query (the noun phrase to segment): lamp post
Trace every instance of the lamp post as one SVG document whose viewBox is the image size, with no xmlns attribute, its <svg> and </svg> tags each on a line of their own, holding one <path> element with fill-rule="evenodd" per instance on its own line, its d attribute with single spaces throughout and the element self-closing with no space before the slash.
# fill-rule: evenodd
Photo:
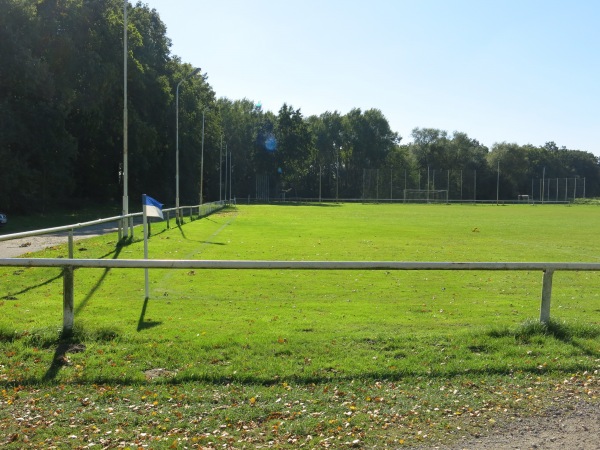
<svg viewBox="0 0 600 450">
<path fill-rule="evenodd" d="M 180 215 L 179 190 L 179 105 L 179 87 L 184 81 L 200 72 L 201 68 L 196 68 L 186 76 L 177 84 L 176 89 L 176 219 L 176 223 L 180 225 Z"/>
</svg>

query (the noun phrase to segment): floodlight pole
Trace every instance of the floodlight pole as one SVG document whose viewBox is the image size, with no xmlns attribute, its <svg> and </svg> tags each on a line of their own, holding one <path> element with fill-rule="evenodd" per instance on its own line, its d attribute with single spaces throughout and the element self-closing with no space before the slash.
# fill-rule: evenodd
<svg viewBox="0 0 600 450">
<path fill-rule="evenodd" d="M 205 110 L 203 110 L 202 115 L 202 129 L 201 150 L 201 167 L 200 188 L 200 196 L 199 203 L 201 207 L 203 203 L 203 175 L 204 147 L 204 141 L 205 119 Z"/>
<path fill-rule="evenodd" d="M 323 201 L 322 200 L 322 166 L 323 165 L 319 164 L 319 202 Z"/>
<path fill-rule="evenodd" d="M 228 145 L 226 141 L 225 146 L 225 179 L 223 189 L 224 187 L 224 200 L 227 205 L 228 203 L 227 199 L 228 189 Z"/>
<path fill-rule="evenodd" d="M 340 201 L 339 200 L 339 158 L 342 147 L 340 146 L 337 153 L 336 170 L 336 202 Z"/>
<path fill-rule="evenodd" d="M 123 216 L 128 216 L 128 116 L 127 101 L 128 97 L 127 88 L 127 80 L 128 74 L 127 70 L 128 50 L 127 10 L 128 0 L 124 0 L 124 5 L 123 9 L 124 15 L 123 42 L 124 49 L 123 52 L 124 79 L 124 90 L 123 113 L 123 188 L 122 211 Z M 128 219 L 122 218 L 123 237 L 128 237 L 128 227 L 127 225 Z"/>
<path fill-rule="evenodd" d="M 176 223 L 179 225 L 181 222 L 181 218 L 179 198 L 179 87 L 184 81 L 200 72 L 201 68 L 196 68 L 186 76 L 177 84 L 176 89 Z"/>
<path fill-rule="evenodd" d="M 429 199 L 430 181 L 430 167 L 428 164 L 427 181 L 427 203 L 429 203 Z"/>
<path fill-rule="evenodd" d="M 219 202 L 223 201 L 222 200 L 222 160 L 223 140 L 223 135 L 221 134 L 220 154 L 219 165 Z"/>
<path fill-rule="evenodd" d="M 499 204 L 499 185 L 500 169 L 499 160 L 498 158 L 497 165 L 497 197 L 496 201 L 497 207 Z"/>
</svg>

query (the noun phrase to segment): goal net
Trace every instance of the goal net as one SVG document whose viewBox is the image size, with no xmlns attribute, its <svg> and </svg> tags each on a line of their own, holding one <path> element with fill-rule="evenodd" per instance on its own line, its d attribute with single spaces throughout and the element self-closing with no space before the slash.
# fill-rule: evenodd
<svg viewBox="0 0 600 450">
<path fill-rule="evenodd" d="M 404 189 L 404 202 L 423 203 L 448 203 L 448 190 L 414 189 Z"/>
</svg>

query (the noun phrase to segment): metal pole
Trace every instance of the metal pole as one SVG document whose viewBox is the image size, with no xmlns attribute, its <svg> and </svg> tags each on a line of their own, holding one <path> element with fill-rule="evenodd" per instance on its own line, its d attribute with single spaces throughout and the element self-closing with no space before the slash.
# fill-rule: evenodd
<svg viewBox="0 0 600 450">
<path fill-rule="evenodd" d="M 128 113 L 127 102 L 128 98 L 127 87 L 127 80 L 128 74 L 127 70 L 128 50 L 128 36 L 127 11 L 128 1 L 124 0 L 124 5 L 123 9 L 124 13 L 123 44 L 124 48 L 123 52 L 124 80 L 123 120 L 123 188 L 122 211 L 123 216 L 128 215 Z M 128 237 L 128 232 L 126 223 L 127 219 L 122 219 L 123 227 L 123 237 Z"/>
<path fill-rule="evenodd" d="M 336 169 L 336 202 L 338 201 L 339 197 L 339 149 L 337 154 Z M 341 146 L 340 149 L 341 151 Z"/>
<path fill-rule="evenodd" d="M 219 164 L 219 200 L 221 203 L 222 199 L 222 187 L 223 189 L 222 182 L 222 160 L 223 140 L 223 135 L 221 135 L 220 155 Z"/>
<path fill-rule="evenodd" d="M 551 269 L 545 269 L 544 272 L 543 279 L 542 296 L 540 314 L 540 323 L 548 324 L 550 320 L 550 311 L 552 288 L 552 279 L 554 271 Z"/>
<path fill-rule="evenodd" d="M 224 200 L 227 204 L 228 180 L 228 145 L 226 142 L 225 147 L 225 172 L 224 193 Z"/>
<path fill-rule="evenodd" d="M 203 203 L 203 164 L 204 156 L 203 158 L 204 152 L 204 141 L 205 119 L 205 110 L 203 110 L 202 117 L 202 129 L 201 150 L 201 169 L 200 190 L 200 199 L 199 203 L 201 207 Z"/>
<path fill-rule="evenodd" d="M 545 166 L 543 169 L 543 173 L 541 189 L 541 201 L 542 205 L 544 203 L 545 187 Z"/>
<path fill-rule="evenodd" d="M 322 200 L 322 165 L 319 165 L 319 202 L 323 201 Z"/>
<path fill-rule="evenodd" d="M 149 239 L 148 232 L 148 221 L 147 219 L 145 194 L 143 194 L 143 202 L 142 200 L 143 208 L 143 222 L 144 258 L 146 261 L 148 258 L 148 237 Z M 145 268 L 145 299 L 149 299 L 149 272 L 148 268 Z"/>
<path fill-rule="evenodd" d="M 68 239 L 68 257 L 71 259 L 73 259 L 74 255 L 74 249 L 73 245 L 74 241 L 74 234 L 73 229 L 71 229 L 69 230 Z"/>
<path fill-rule="evenodd" d="M 497 194 L 496 203 L 498 206 L 499 202 L 499 182 L 500 170 L 499 161 L 498 159 L 497 166 Z"/>
<path fill-rule="evenodd" d="M 179 88 L 183 80 L 181 80 L 176 87 L 176 211 L 175 209 L 176 224 L 180 224 L 179 211 L 179 105 Z"/>
<path fill-rule="evenodd" d="M 63 323 L 62 338 L 67 338 L 71 336 L 73 331 L 74 315 L 74 266 L 63 266 Z"/>
<path fill-rule="evenodd" d="M 180 220 L 179 199 L 179 88 L 182 83 L 190 77 L 195 75 L 202 69 L 196 68 L 179 82 L 176 87 L 176 212 L 176 223 L 180 225 L 181 218 Z"/>
<path fill-rule="evenodd" d="M 427 185 L 426 189 L 427 195 L 427 203 L 429 203 L 429 199 L 430 181 L 430 168 L 428 164 L 427 175 Z"/>
</svg>

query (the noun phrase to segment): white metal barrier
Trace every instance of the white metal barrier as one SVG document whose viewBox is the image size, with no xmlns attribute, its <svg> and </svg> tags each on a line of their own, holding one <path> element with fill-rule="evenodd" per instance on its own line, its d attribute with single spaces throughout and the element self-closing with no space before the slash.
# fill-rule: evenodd
<svg viewBox="0 0 600 450">
<path fill-rule="evenodd" d="M 248 270 L 412 270 L 443 270 L 514 271 L 543 271 L 540 314 L 540 321 L 547 324 L 550 319 L 550 309 L 552 290 L 552 279 L 555 271 L 600 271 L 600 263 L 503 262 L 407 262 L 385 261 L 374 262 L 356 261 L 284 261 L 230 260 L 155 260 L 133 259 L 110 260 L 98 259 L 71 259 L 27 258 L 10 258 L 0 259 L 0 266 L 31 267 L 63 267 L 63 335 L 71 335 L 73 328 L 74 312 L 74 268 L 112 268 L 135 269 L 157 268 L 168 269 L 225 269 Z"/>
<path fill-rule="evenodd" d="M 125 215 L 117 216 L 79 223 L 50 228 L 29 231 L 2 235 L 0 235 L 0 242 L 16 239 L 64 232 L 68 232 L 68 254 L 69 258 L 73 258 L 73 240 L 74 230 L 82 229 L 107 223 L 115 222 L 117 226 L 119 239 L 123 237 L 123 222 L 131 222 L 126 227 L 131 226 L 131 237 L 133 237 L 133 218 L 138 217 L 142 218 L 142 212 Z M 225 202 L 219 201 L 193 206 L 180 206 L 179 211 L 189 211 L 190 221 L 193 217 L 194 212 L 197 212 L 197 217 L 202 217 L 207 216 L 225 207 Z M 176 208 L 163 209 L 168 229 L 170 226 L 170 212 L 177 212 Z"/>
</svg>

